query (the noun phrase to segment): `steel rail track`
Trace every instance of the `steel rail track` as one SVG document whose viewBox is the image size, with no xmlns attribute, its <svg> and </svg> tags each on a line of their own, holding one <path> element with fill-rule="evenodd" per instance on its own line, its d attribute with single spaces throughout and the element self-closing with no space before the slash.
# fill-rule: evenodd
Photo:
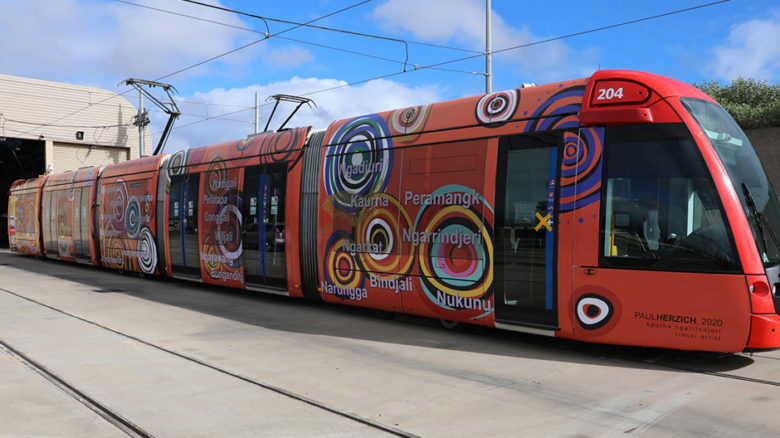
<svg viewBox="0 0 780 438">
<path fill-rule="evenodd" d="M 158 345 L 152 342 L 112 328 L 69 312 L 1 287 L 1 291 L 43 307 L 81 321 L 126 338 L 218 372 L 238 379 L 242 381 L 304 403 L 334 414 L 399 437 L 408 438 L 422 438 L 417 435 L 361 416 L 277 386 L 251 378 L 206 362 L 198 358 L 181 353 L 169 348 Z M 7 346 L 1 339 L 0 343 L 11 351 L 16 351 Z M 71 388 L 64 380 L 57 378 L 58 381 Z M 142 437 L 152 437 L 152 435 L 136 435 Z M 74 389 L 79 395 L 83 394 Z M 31 359 L 26 359 L 32 363 Z"/>
<path fill-rule="evenodd" d="M 62 378 L 31 358 L 14 348 L 4 341 L 0 340 L 0 347 L 5 353 L 21 362 L 30 369 L 80 403 L 129 436 L 135 438 L 154 438 L 154 436 L 141 428 L 122 416 L 117 412 L 82 392 Z"/>
</svg>

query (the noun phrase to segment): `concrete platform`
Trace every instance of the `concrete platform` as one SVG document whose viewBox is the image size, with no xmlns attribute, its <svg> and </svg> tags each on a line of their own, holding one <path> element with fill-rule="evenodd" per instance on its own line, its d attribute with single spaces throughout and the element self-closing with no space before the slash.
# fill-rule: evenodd
<svg viewBox="0 0 780 438">
<path fill-rule="evenodd" d="M 94 268 L 0 252 L 0 339 L 156 437 L 226 436 L 361 436 L 388 435 L 383 431 L 257 385 L 283 389 L 344 412 L 423 437 L 483 436 L 708 436 L 772 436 L 780 433 L 780 418 L 773 413 L 780 400 L 780 351 L 751 355 L 720 355 L 593 345 L 484 329 L 469 333 L 440 329 L 437 322 L 405 316 L 383 320 L 364 310 L 161 279 L 142 279 Z M 0 350 L 0 400 L 5 408 L 0 411 L 0 436 L 123 436 L 120 432 Z M 159 346 L 204 364 L 197 363 L 149 345 Z M 686 372 L 675 368 L 699 369 L 706 372 Z"/>
</svg>

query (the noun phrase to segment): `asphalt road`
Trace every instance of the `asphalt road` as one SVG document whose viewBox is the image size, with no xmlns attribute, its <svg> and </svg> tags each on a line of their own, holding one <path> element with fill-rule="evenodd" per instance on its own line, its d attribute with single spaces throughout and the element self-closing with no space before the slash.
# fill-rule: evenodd
<svg viewBox="0 0 780 438">
<path fill-rule="evenodd" d="M 401 315 L 379 316 L 370 311 L 170 280 L 121 275 L 101 269 L 17 255 L 0 250 L 0 407 L 0 436 L 94 437 L 113 436 L 195 437 L 390 436 L 461 437 L 569 436 L 578 437 L 631 436 L 766 437 L 780 435 L 780 416 L 774 414 L 780 401 L 780 351 L 730 355 L 596 345 L 486 329 L 447 331 L 431 320 Z"/>
</svg>

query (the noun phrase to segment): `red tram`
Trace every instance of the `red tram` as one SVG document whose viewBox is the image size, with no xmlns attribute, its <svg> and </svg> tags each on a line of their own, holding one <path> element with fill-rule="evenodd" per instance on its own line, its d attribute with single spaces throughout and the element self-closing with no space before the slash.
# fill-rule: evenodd
<svg viewBox="0 0 780 438">
<path fill-rule="evenodd" d="M 15 183 L 10 192 L 8 217 L 12 251 L 209 283 L 593 342 L 698 350 L 725 351 L 780 347 L 780 206 L 749 141 L 728 114 L 709 97 L 689 85 L 660 76 L 632 71 L 598 71 L 591 77 L 379 113 L 333 122 L 325 131 L 297 128 L 215 145 Z"/>
</svg>

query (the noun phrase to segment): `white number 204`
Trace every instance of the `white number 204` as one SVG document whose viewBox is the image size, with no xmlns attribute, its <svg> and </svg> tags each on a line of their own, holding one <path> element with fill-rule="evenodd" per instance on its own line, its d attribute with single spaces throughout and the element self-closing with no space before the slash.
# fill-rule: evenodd
<svg viewBox="0 0 780 438">
<path fill-rule="evenodd" d="M 607 88 L 598 90 L 599 92 L 597 100 L 610 100 L 614 98 L 621 99 L 623 98 L 623 87 L 615 89 L 613 88 Z"/>
</svg>

